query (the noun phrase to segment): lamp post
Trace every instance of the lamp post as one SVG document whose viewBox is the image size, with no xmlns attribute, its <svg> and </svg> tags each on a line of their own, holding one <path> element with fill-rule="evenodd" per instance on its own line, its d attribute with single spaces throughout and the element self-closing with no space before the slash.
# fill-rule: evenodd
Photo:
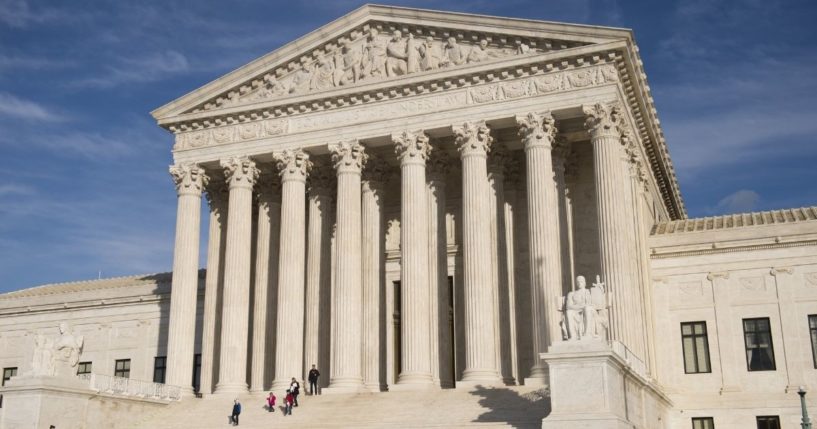
<svg viewBox="0 0 817 429">
<path fill-rule="evenodd" d="M 800 397 L 801 406 L 802 412 L 802 418 L 801 429 L 811 429 L 812 425 L 810 420 L 808 416 L 805 400 L 806 391 L 804 386 L 800 386 L 798 392 L 797 392 Z"/>
</svg>

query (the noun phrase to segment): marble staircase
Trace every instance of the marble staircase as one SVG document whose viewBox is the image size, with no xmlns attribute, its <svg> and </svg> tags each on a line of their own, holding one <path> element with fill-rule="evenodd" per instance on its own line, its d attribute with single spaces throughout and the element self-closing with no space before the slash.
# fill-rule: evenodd
<svg viewBox="0 0 817 429">
<path fill-rule="evenodd" d="M 516 387 L 486 388 L 478 387 L 423 392 L 389 392 L 374 394 L 346 394 L 311 396 L 301 395 L 299 407 L 294 408 L 293 415 L 285 417 L 280 406 L 272 414 L 265 409 L 265 394 L 248 394 L 239 396 L 243 408 L 239 425 L 245 429 L 277 427 L 328 428 L 427 428 L 489 427 L 540 428 L 542 419 L 549 411 L 549 399 L 545 390 L 522 386 Z M 210 396 L 202 399 L 188 399 L 175 403 L 160 411 L 133 419 L 132 429 L 183 429 L 191 428 L 204 429 L 228 427 L 228 416 L 231 410 L 233 397 Z"/>
</svg>

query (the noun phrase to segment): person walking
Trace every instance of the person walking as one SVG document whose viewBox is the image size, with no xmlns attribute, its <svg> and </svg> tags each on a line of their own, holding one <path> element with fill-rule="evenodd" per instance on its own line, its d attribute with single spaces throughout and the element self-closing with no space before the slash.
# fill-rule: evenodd
<svg viewBox="0 0 817 429">
<path fill-rule="evenodd" d="M 239 416 L 241 412 L 241 405 L 238 399 L 236 398 L 233 406 L 231 418 L 233 425 L 235 426 L 239 425 Z"/>
<path fill-rule="evenodd" d="M 293 404 L 294 400 L 292 393 L 290 389 L 287 389 L 285 399 L 285 410 L 284 415 L 291 415 L 292 413 Z"/>
<path fill-rule="evenodd" d="M 298 405 L 298 398 L 300 385 L 299 384 L 295 377 L 293 377 L 291 383 L 290 390 L 293 396 L 294 400 L 294 406 L 297 407 Z"/>
<path fill-rule="evenodd" d="M 269 412 L 274 412 L 275 410 L 276 401 L 276 397 L 273 392 L 269 392 L 269 395 L 267 399 L 268 411 Z"/>
<path fill-rule="evenodd" d="M 308 379 L 310 391 L 310 395 L 315 395 L 320 393 L 318 386 L 318 379 L 321 373 L 317 369 L 315 364 L 313 364 L 311 369 L 308 374 Z"/>
</svg>

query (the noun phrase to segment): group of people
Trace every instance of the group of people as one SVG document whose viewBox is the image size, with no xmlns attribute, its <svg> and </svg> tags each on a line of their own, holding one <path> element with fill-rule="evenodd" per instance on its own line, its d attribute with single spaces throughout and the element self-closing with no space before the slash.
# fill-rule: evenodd
<svg viewBox="0 0 817 429">
<path fill-rule="evenodd" d="M 284 416 L 292 414 L 292 408 L 298 406 L 298 398 L 300 391 L 300 385 L 296 378 L 292 377 L 290 386 L 286 390 L 284 401 Z M 308 374 L 308 379 L 310 387 L 310 395 L 316 395 L 320 394 L 318 383 L 320 373 L 314 364 Z M 239 425 L 239 418 L 241 411 L 241 405 L 238 399 L 235 399 L 230 420 L 231 424 L 235 426 Z M 275 411 L 277 398 L 273 392 L 269 392 L 269 396 L 266 399 L 266 407 L 269 413 Z"/>
</svg>

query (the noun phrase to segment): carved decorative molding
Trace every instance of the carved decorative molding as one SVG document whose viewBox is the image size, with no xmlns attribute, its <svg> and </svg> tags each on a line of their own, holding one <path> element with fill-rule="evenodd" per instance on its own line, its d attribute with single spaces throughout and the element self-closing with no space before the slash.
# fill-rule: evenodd
<svg viewBox="0 0 817 429">
<path fill-rule="evenodd" d="M 425 164 L 430 151 L 429 138 L 422 129 L 413 131 L 405 131 L 398 133 L 392 134 L 391 138 L 395 145 L 395 152 L 402 165 L 411 164 Z"/>
<path fill-rule="evenodd" d="M 762 276 L 753 277 L 743 278 L 740 279 L 741 288 L 746 291 L 753 292 L 761 292 L 766 290 L 766 286 L 764 278 Z"/>
<path fill-rule="evenodd" d="M 518 132 L 524 143 L 525 149 L 540 147 L 547 149 L 552 149 L 557 131 L 554 118 L 549 110 L 544 112 L 530 112 L 524 115 L 518 115 L 514 118 L 519 126 Z"/>
<path fill-rule="evenodd" d="M 810 285 L 813 286 L 817 286 L 817 272 L 810 272 L 812 273 L 808 273 L 804 274 L 805 281 Z"/>
<path fill-rule="evenodd" d="M 225 178 L 230 189 L 238 187 L 247 187 L 252 188 L 260 174 L 260 170 L 256 166 L 255 162 L 248 157 L 231 157 L 220 161 L 220 165 L 224 170 Z"/>
<path fill-rule="evenodd" d="M 184 163 L 170 166 L 169 171 L 177 190 L 178 195 L 193 195 L 200 196 L 203 188 L 207 185 L 209 179 L 204 170 L 195 163 Z"/>
<path fill-rule="evenodd" d="M 490 128 L 486 125 L 485 121 L 468 121 L 459 126 L 452 126 L 451 128 L 455 138 L 455 143 L 462 157 L 477 156 L 485 157 L 490 150 L 494 140 L 490 133 Z"/>
<path fill-rule="evenodd" d="M 623 119 L 620 105 L 616 102 L 607 104 L 599 103 L 591 105 L 582 106 L 582 111 L 586 116 L 585 127 L 594 139 L 605 137 L 611 137 L 620 138 Z"/>
<path fill-rule="evenodd" d="M 717 279 L 729 279 L 729 274 L 728 270 L 723 272 L 712 272 L 708 273 L 707 278 L 707 280 L 714 282 Z"/>
<path fill-rule="evenodd" d="M 776 276 L 780 274 L 784 274 L 793 275 L 794 271 L 794 267 L 775 267 L 770 269 L 770 273 L 772 276 Z"/>
<path fill-rule="evenodd" d="M 331 154 L 331 158 L 335 168 L 339 174 L 349 173 L 360 174 L 369 157 L 365 152 L 364 147 L 356 139 L 353 140 L 335 143 L 329 145 L 329 150 Z"/>
<path fill-rule="evenodd" d="M 286 150 L 273 154 L 277 168 L 281 177 L 282 181 L 294 180 L 305 181 L 312 167 L 312 163 L 310 160 L 309 154 L 302 150 L 290 150 Z"/>
</svg>

